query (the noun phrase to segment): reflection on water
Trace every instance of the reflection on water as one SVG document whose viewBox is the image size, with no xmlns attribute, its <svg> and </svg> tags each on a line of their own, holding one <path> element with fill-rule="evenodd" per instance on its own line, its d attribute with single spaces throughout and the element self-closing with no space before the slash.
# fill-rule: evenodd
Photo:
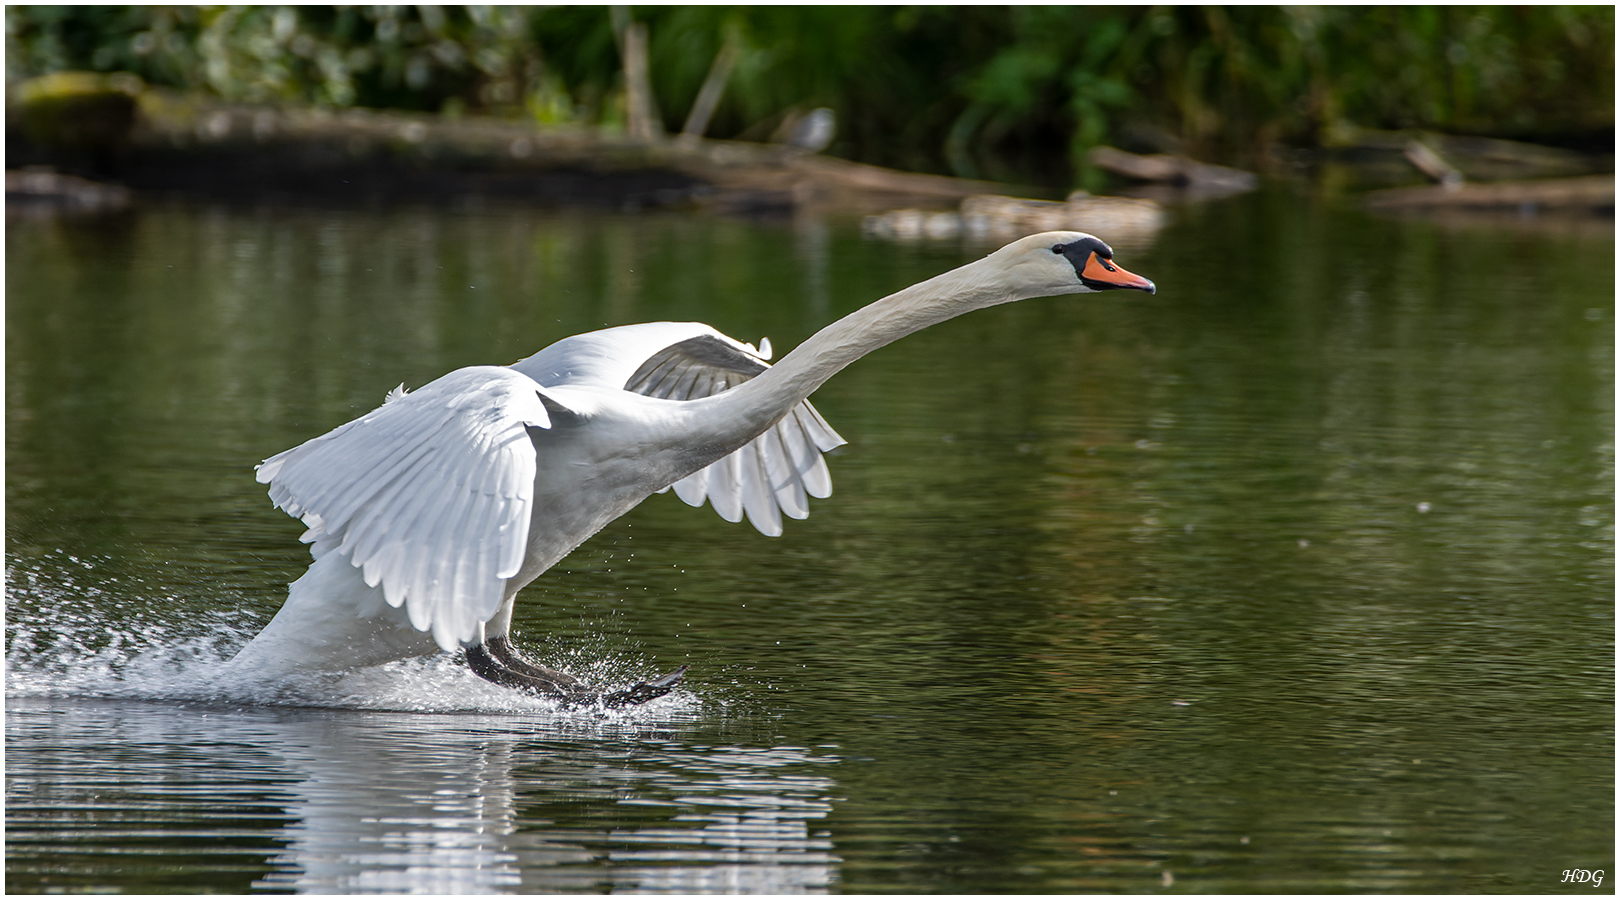
<svg viewBox="0 0 1620 900">
<path fill-rule="evenodd" d="M 775 541 L 658 496 L 599 534 L 526 591 L 513 625 L 527 652 L 595 680 L 626 682 L 691 663 L 683 690 L 628 715 L 565 714 L 481 682 L 447 656 L 277 687 L 221 683 L 216 667 L 272 616 L 308 554 L 251 476 L 251 465 L 459 365 L 513 361 L 566 334 L 632 321 L 696 319 L 785 350 L 840 313 L 982 253 L 984 248 L 866 242 L 852 223 L 427 211 L 159 208 L 100 223 L 39 223 L 7 231 L 7 886 L 13 890 L 876 891 L 1574 891 L 1562 869 L 1613 869 L 1613 238 L 1609 232 L 1537 232 L 1380 220 L 1263 192 L 1188 210 L 1124 263 L 1160 284 L 1157 296 L 1032 299 L 937 326 L 860 361 L 817 392 L 816 405 L 851 443 L 829 460 L 836 491 Z"/>
<path fill-rule="evenodd" d="M 49 557 L 9 571 L 11 600 L 37 615 L 12 621 L 8 651 L 8 878 L 13 886 L 91 891 L 139 881 L 146 890 L 178 890 L 191 883 L 211 889 L 444 893 L 622 890 L 768 892 L 825 890 L 834 882 L 837 861 L 825 832 L 810 833 L 831 806 L 828 749 L 694 743 L 704 705 L 685 689 L 627 711 L 559 710 L 549 701 L 495 688 L 446 656 L 272 685 L 221 680 L 222 663 L 253 634 L 222 613 L 185 626 L 109 627 L 99 611 L 118 602 L 120 583 L 102 583 L 94 560 Z M 570 667 L 600 683 L 634 680 L 626 661 L 608 658 Z M 64 857 L 80 861 L 59 875 Z"/>
<path fill-rule="evenodd" d="M 98 889 L 137 881 L 155 891 L 207 885 L 216 890 L 276 889 L 315 892 L 467 893 L 620 890 L 770 892 L 824 890 L 833 883 L 837 864 L 822 822 L 831 805 L 831 755 L 796 747 L 761 748 L 692 744 L 666 728 L 594 723 L 569 726 L 543 719 L 101 702 L 13 700 L 8 711 L 8 877 L 13 888 Z M 63 859 L 76 861 L 64 877 Z"/>
</svg>

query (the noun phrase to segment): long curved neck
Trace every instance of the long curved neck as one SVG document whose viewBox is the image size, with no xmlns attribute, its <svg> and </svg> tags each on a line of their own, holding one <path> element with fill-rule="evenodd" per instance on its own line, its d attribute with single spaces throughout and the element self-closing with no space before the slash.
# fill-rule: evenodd
<svg viewBox="0 0 1620 900">
<path fill-rule="evenodd" d="M 968 264 L 902 290 L 858 310 L 821 329 L 768 370 L 744 384 L 703 401 L 703 419 L 723 423 L 734 449 L 761 433 L 838 372 L 861 357 L 900 338 L 969 311 L 1023 298 L 999 279 L 996 265 L 988 259 Z"/>
<path fill-rule="evenodd" d="M 974 266 L 964 266 L 910 287 L 872 303 L 824 327 L 743 388 L 751 388 L 789 406 L 804 399 L 837 372 L 876 349 L 935 324 L 979 308 L 1016 299 L 1014 295 L 978 276 Z"/>
</svg>

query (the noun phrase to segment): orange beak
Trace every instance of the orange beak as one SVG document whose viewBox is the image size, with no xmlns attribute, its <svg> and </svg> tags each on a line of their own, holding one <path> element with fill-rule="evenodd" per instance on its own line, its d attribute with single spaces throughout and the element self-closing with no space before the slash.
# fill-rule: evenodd
<svg viewBox="0 0 1620 900">
<path fill-rule="evenodd" d="M 1104 259 L 1094 252 L 1089 255 L 1081 275 L 1082 283 L 1094 290 L 1125 289 L 1141 290 L 1152 294 L 1156 292 L 1156 287 L 1152 281 L 1129 272 L 1120 267 L 1110 259 Z"/>
</svg>

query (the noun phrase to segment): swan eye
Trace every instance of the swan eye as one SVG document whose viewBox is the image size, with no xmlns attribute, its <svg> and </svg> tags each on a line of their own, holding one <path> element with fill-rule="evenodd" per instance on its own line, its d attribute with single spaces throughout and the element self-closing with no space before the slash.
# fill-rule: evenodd
<svg viewBox="0 0 1620 900">
<path fill-rule="evenodd" d="M 1056 255 L 1062 255 L 1066 248 L 1064 244 L 1054 244 L 1051 248 L 1051 252 Z"/>
</svg>

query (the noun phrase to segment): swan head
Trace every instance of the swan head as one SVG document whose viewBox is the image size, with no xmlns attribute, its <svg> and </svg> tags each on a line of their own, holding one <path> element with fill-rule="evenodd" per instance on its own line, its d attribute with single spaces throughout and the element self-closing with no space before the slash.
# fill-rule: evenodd
<svg viewBox="0 0 1620 900">
<path fill-rule="evenodd" d="M 1080 232 L 1057 231 L 1032 235 L 1009 244 L 992 254 L 992 258 L 1001 257 L 1022 297 L 1052 296 L 1063 294 L 1100 292 L 1110 290 L 1140 290 L 1152 294 L 1156 289 L 1153 282 L 1126 270 L 1113 261 L 1113 251 L 1107 244 L 1094 236 Z"/>
</svg>

